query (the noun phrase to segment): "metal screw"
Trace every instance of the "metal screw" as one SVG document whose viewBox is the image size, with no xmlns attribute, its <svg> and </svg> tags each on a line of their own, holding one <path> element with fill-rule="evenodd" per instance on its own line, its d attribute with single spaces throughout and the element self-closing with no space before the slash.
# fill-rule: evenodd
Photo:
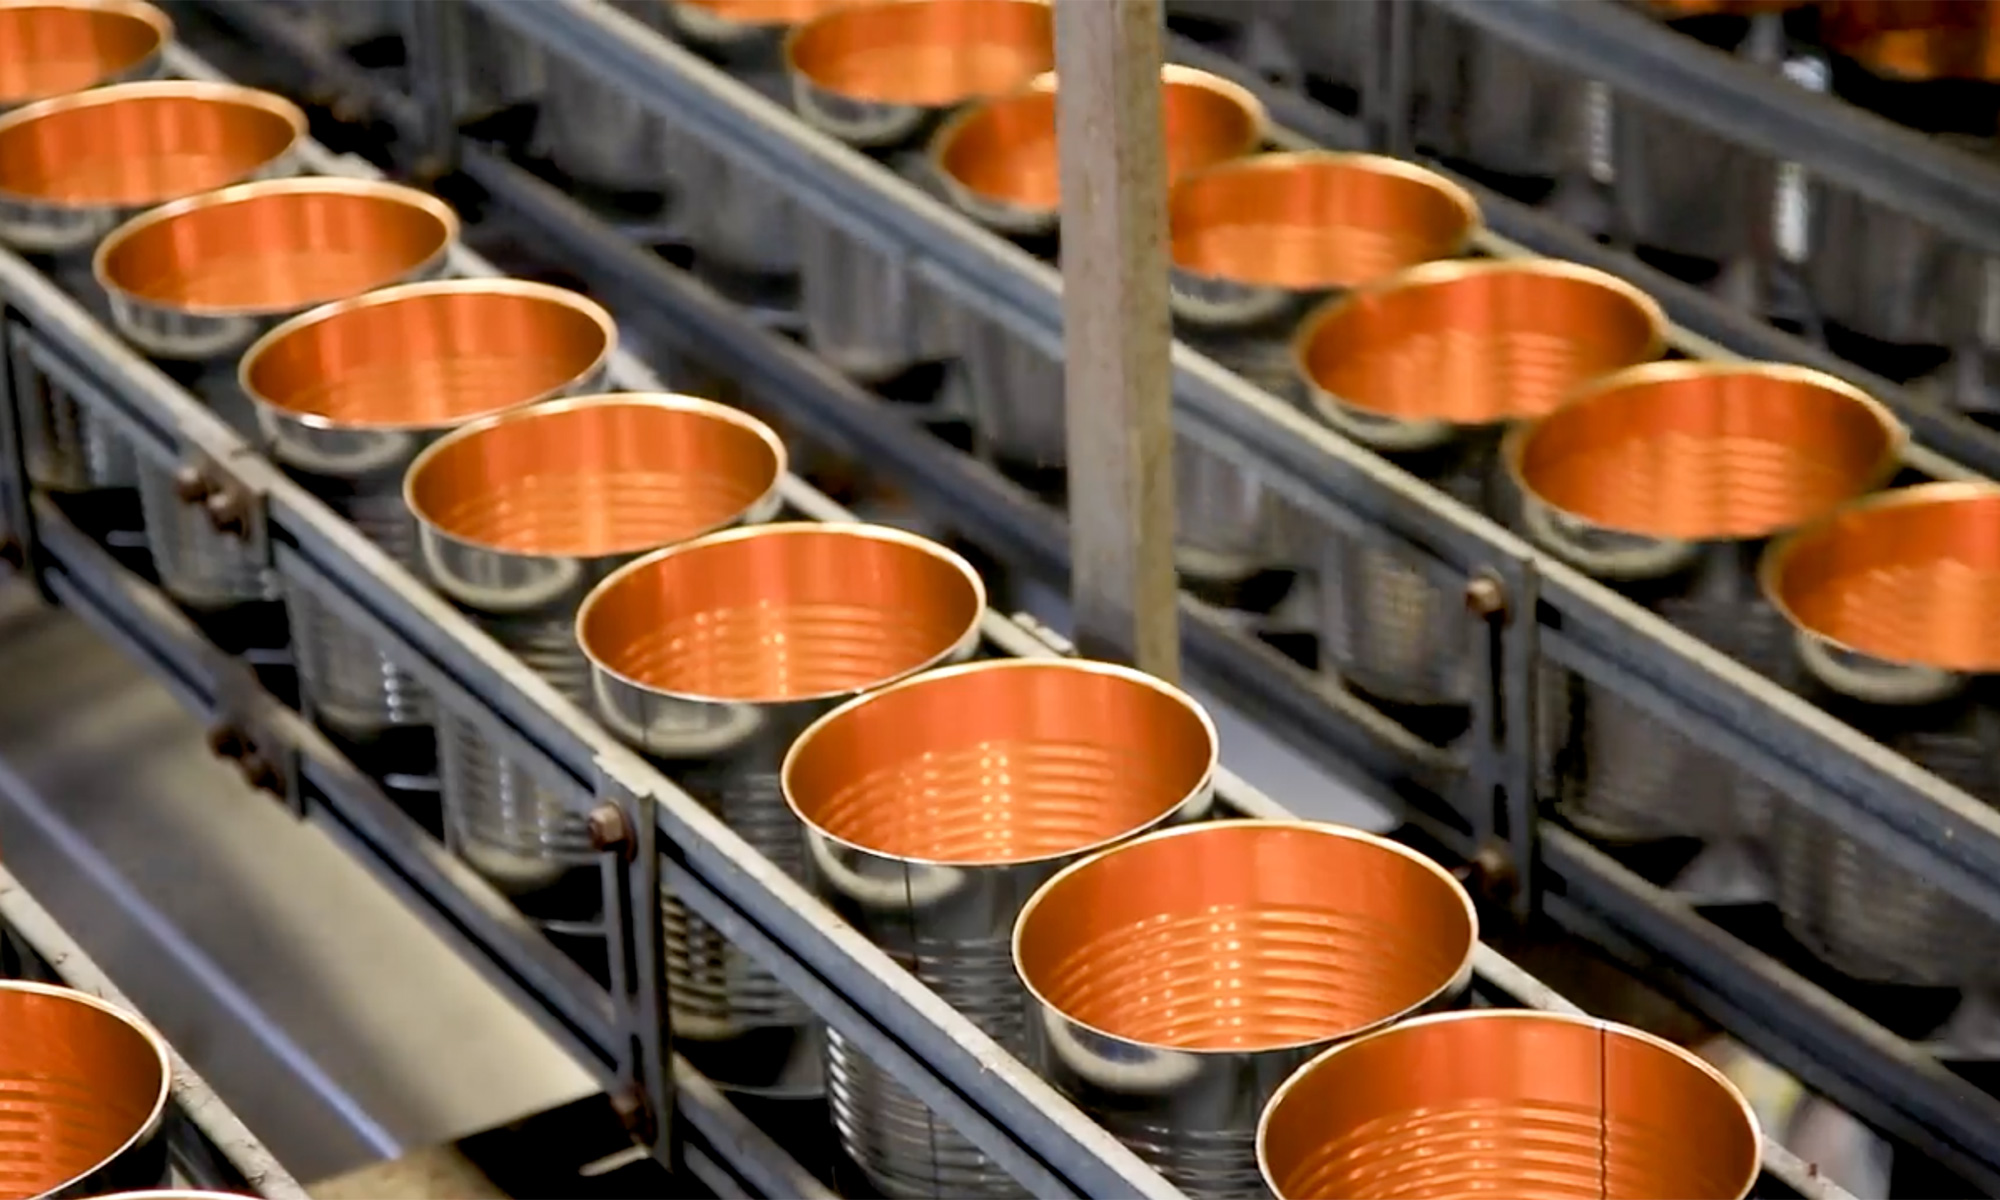
<svg viewBox="0 0 2000 1200">
<path fill-rule="evenodd" d="M 206 497 L 204 506 L 211 525 L 219 532 L 241 537 L 246 531 L 246 507 L 241 497 L 226 491 L 216 491 Z"/>
<path fill-rule="evenodd" d="M 1475 615 L 1487 619 L 1506 616 L 1507 600 L 1505 588 L 1497 578 L 1482 572 L 1471 579 L 1466 586 L 1465 603 L 1468 610 Z"/>
<path fill-rule="evenodd" d="M 586 820 L 588 833 L 592 847 L 601 851 L 627 847 L 631 839 L 631 832 L 624 814 L 620 808 L 612 804 L 604 804 L 589 813 Z"/>
<path fill-rule="evenodd" d="M 189 466 L 180 468 L 175 474 L 173 482 L 175 495 L 183 503 L 192 505 L 206 500 L 217 490 L 214 482 L 196 467 Z"/>
<path fill-rule="evenodd" d="M 1504 846 L 1490 842 L 1481 846 L 1463 870 L 1465 884 L 1490 903 L 1503 905 L 1512 892 L 1516 879 L 1513 862 Z"/>
<path fill-rule="evenodd" d="M 253 749 L 240 760 L 240 768 L 245 779 L 253 788 L 273 793 L 280 792 L 280 778 L 274 766 Z"/>
</svg>

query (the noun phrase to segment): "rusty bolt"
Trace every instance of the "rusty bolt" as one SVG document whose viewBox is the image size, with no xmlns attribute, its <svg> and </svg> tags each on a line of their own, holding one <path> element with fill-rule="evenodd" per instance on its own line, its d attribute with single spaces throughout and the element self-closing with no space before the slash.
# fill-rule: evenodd
<svg viewBox="0 0 2000 1200">
<path fill-rule="evenodd" d="M 1465 593 L 1465 602 L 1468 610 L 1475 615 L 1487 619 L 1506 616 L 1507 607 L 1506 591 L 1499 580 L 1487 574 L 1482 573 L 1474 577 L 1468 582 Z"/>
<path fill-rule="evenodd" d="M 1511 896 L 1516 880 L 1513 862 L 1504 846 L 1489 842 L 1479 849 L 1465 869 L 1466 884 L 1488 902 L 1502 904 Z"/>
<path fill-rule="evenodd" d="M 206 512 L 211 524 L 218 532 L 240 536 L 246 531 L 246 508 L 242 498 L 226 491 L 216 491 L 206 497 L 204 504 Z"/>
<path fill-rule="evenodd" d="M 274 793 L 280 791 L 280 778 L 274 766 L 260 754 L 253 749 L 241 759 L 239 765 L 244 778 L 253 788 Z"/>
<path fill-rule="evenodd" d="M 214 482 L 197 467 L 187 466 L 176 471 L 173 482 L 175 495 L 182 502 L 190 505 L 206 501 L 216 490 Z"/>
<path fill-rule="evenodd" d="M 210 751 L 219 757 L 230 759 L 241 759 L 250 749 L 247 742 L 239 730 L 229 726 L 219 726 L 209 732 L 207 740 Z"/>
<path fill-rule="evenodd" d="M 621 809 L 611 803 L 597 807 L 587 815 L 587 828 L 591 844 L 596 850 L 610 850 L 626 847 L 632 837 L 629 825 Z"/>
<path fill-rule="evenodd" d="M 611 1094 L 610 1101 L 614 1112 L 627 1132 L 642 1144 L 651 1144 L 653 1137 L 653 1124 L 650 1106 L 642 1093 L 635 1086 L 625 1088 Z"/>
</svg>

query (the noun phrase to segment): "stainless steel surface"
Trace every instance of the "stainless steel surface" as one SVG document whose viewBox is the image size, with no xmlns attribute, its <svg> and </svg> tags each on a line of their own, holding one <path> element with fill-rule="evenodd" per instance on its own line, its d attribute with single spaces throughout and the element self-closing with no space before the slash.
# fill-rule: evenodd
<svg viewBox="0 0 2000 1200">
<path fill-rule="evenodd" d="M 657 760 L 682 786 L 788 875 L 804 878 L 804 846 L 798 822 L 784 804 L 779 769 L 792 743 L 814 720 L 856 695 L 973 652 L 984 588 L 972 566 L 937 544 L 880 526 L 785 524 L 715 535 L 643 558 L 609 577 L 585 603 L 577 631 L 592 665 L 592 701 L 609 732 Z M 669 894 L 666 915 L 670 1002 L 682 1051 L 725 1087 L 782 1094 L 819 1092 L 817 1021 L 797 998 Z"/>
<path fill-rule="evenodd" d="M 1066 1094 L 1191 1197 L 1261 1197 L 1256 1146 L 1259 1115 L 1284 1079 L 1318 1050 L 1417 1013 L 1455 1005 L 1466 997 L 1478 933 L 1471 899 L 1441 867 L 1402 846 L 1355 831 L 1300 822 L 1224 821 L 1154 833 L 1077 862 L 1046 883 L 1025 905 L 1014 935 L 1014 962 L 1036 1003 L 1028 1019 L 1031 1061 Z"/>
<path fill-rule="evenodd" d="M 1021 907 L 1043 882 L 1083 854 L 1146 829 L 1208 815 L 1216 757 L 1215 729 L 1191 698 L 1128 669 L 1098 663 L 1012 659 L 933 671 L 841 706 L 801 734 L 784 761 L 784 797 L 804 826 L 808 877 L 833 909 L 1012 1053 L 1025 1052 L 1027 1003 L 1012 964 L 1009 941 Z M 829 1101 L 843 1146 L 885 1195 L 1024 1196 L 1022 1187 L 835 1030 L 829 1030 L 826 1067 Z"/>
<path fill-rule="evenodd" d="M 0 676 L 39 681 L 35 688 L 0 689 L 0 838 L 9 866 L 289 1168 L 307 1179 L 470 1133 L 588 1094 L 595 1085 L 337 844 L 245 785 L 207 751 L 203 724 L 114 647 L 68 613 L 43 607 L 23 583 L 0 584 Z"/>
<path fill-rule="evenodd" d="M 409 284 L 320 307 L 278 326 L 246 351 L 238 367 L 241 388 L 255 406 L 260 442 L 275 461 L 406 568 L 422 574 L 418 529 L 402 495 L 406 469 L 421 451 L 456 426 L 505 409 L 590 388 L 598 381 L 616 342 L 616 323 L 601 307 L 574 292 L 541 284 L 486 280 Z M 307 589 L 288 588 L 286 598 L 303 695 L 322 724 L 349 737 L 367 738 L 393 727 L 427 724 L 432 715 L 431 700 L 402 663 L 338 619 Z"/>
<path fill-rule="evenodd" d="M 421 453 L 409 468 L 404 492 L 419 524 L 422 559 L 431 582 L 534 671 L 579 706 L 590 703 L 590 666 L 575 632 L 579 607 L 600 582 L 644 552 L 729 525 L 763 522 L 776 514 L 785 456 L 775 434 L 749 417 L 708 401 L 681 396 L 612 394 L 542 404 L 468 424 Z M 490 745 L 477 724 L 446 708 L 439 713 L 439 761 L 448 843 L 533 915 L 564 920 L 595 918 L 596 889 L 589 889 L 592 911 L 572 913 L 561 896 L 544 912 L 527 900 L 576 871 L 594 872 L 598 861 L 583 814 L 559 791 Z"/>
<path fill-rule="evenodd" d="M 129 220 L 104 238 L 93 257 L 94 274 L 108 293 L 112 320 L 119 333 L 150 355 L 201 364 L 207 373 L 199 396 L 246 435 L 253 435 L 250 406 L 229 366 L 240 351 L 285 318 L 326 302 L 440 271 L 459 224 L 449 205 L 420 191 L 371 181 L 318 176 L 238 185 L 166 204 Z M 222 530 L 176 477 L 180 465 L 141 460 L 139 487 L 149 549 L 166 590 L 191 607 L 215 609 L 272 596 L 272 584 L 238 537 Z"/>
<path fill-rule="evenodd" d="M 98 242 L 118 225 L 147 208 L 218 186 L 289 174 L 297 167 L 293 149 L 306 130 L 305 114 L 279 96 L 224 84 L 170 81 L 121 85 L 41 101 L 0 117 L 0 243 L 50 258 L 49 274 L 95 311 L 108 302 L 89 265 Z M 65 492 L 134 486 L 137 466 L 130 449 L 87 408 L 58 388 L 46 387 L 23 414 L 23 452 L 35 483 Z"/>
<path fill-rule="evenodd" d="M 686 168 L 677 156 L 666 124 L 586 68 L 560 56 L 547 58 L 543 67 L 544 85 L 535 133 L 539 150 L 574 180 L 589 187 L 612 192 L 669 193 Z M 660 0 L 620 0 L 616 8 L 651 28 L 665 29 L 667 5 Z"/>
</svg>

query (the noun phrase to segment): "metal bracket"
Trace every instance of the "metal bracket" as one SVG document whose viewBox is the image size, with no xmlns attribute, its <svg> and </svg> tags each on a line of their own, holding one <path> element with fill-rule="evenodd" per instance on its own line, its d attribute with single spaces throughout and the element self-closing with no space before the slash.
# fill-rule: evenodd
<svg viewBox="0 0 2000 1200">
<path fill-rule="evenodd" d="M 234 761 L 245 779 L 252 787 L 278 797 L 297 818 L 306 817 L 306 802 L 300 787 L 299 749 L 270 714 L 277 702 L 267 693 L 251 668 L 240 660 L 216 651 L 211 657 L 211 677 L 214 682 L 214 722 L 208 733 L 209 749 L 219 757 Z"/>
<path fill-rule="evenodd" d="M 1489 902 L 1524 920 L 1534 913 L 1539 809 L 1536 792 L 1536 687 L 1540 683 L 1534 614 L 1537 596 L 1531 562 L 1525 558 L 1477 568 L 1464 585 L 1467 617 L 1478 623 L 1483 636 L 1474 640 L 1475 691 L 1469 740 L 1466 810 L 1474 824 L 1476 847 L 1467 880 Z"/>
<path fill-rule="evenodd" d="M 174 494 L 182 504 L 199 509 L 216 532 L 248 545 L 253 561 L 264 566 L 271 565 L 267 495 L 259 488 L 245 481 L 221 461 L 189 447 L 173 477 Z"/>
<path fill-rule="evenodd" d="M 636 1142 L 649 1147 L 662 1163 L 671 1163 L 674 1105 L 673 1046 L 664 946 L 661 857 L 657 823 L 649 793 L 621 778 L 617 764 L 600 760 L 595 807 L 589 817 L 593 845 L 604 851 L 605 921 L 612 967 L 612 1001 L 626 1041 L 620 1052 L 626 1087 L 612 1096 L 613 1104 Z"/>
</svg>

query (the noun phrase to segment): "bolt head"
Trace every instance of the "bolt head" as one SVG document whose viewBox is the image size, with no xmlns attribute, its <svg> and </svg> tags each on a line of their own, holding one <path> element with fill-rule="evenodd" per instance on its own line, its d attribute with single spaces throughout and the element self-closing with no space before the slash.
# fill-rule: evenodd
<svg viewBox="0 0 2000 1200">
<path fill-rule="evenodd" d="M 624 846 L 630 840 L 630 829 L 624 814 L 616 805 L 606 804 L 595 809 L 587 815 L 587 829 L 591 844 L 597 850 L 608 850 Z"/>
<path fill-rule="evenodd" d="M 1489 618 L 1504 614 L 1506 607 L 1506 591 L 1498 580 L 1482 575 L 1473 579 L 1466 585 L 1465 600 L 1467 609 L 1472 613 L 1483 618 Z"/>
<path fill-rule="evenodd" d="M 192 504 L 204 501 L 211 496 L 215 489 L 213 483 L 199 469 L 192 466 L 186 466 L 179 469 L 174 476 L 174 491 L 177 498 L 183 503 Z"/>
<path fill-rule="evenodd" d="M 217 491 L 207 496 L 203 504 L 212 525 L 220 532 L 239 533 L 243 530 L 244 507 L 240 499 L 227 492 Z"/>
</svg>

